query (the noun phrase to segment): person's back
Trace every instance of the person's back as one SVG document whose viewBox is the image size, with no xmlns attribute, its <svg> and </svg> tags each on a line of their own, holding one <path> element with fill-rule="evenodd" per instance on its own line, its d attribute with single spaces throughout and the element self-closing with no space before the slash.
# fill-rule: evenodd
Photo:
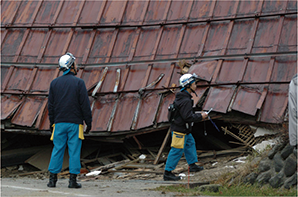
<svg viewBox="0 0 298 197">
<path fill-rule="evenodd" d="M 50 86 L 49 105 L 50 108 L 53 108 L 53 114 L 49 113 L 51 123 L 55 123 L 66 122 L 70 123 L 83 124 L 83 120 L 85 120 L 87 125 L 91 124 L 90 109 L 88 97 L 86 95 L 87 90 L 86 89 L 84 81 L 74 76 L 72 72 L 67 73 L 67 74 L 57 78 L 53 80 Z"/>
</svg>

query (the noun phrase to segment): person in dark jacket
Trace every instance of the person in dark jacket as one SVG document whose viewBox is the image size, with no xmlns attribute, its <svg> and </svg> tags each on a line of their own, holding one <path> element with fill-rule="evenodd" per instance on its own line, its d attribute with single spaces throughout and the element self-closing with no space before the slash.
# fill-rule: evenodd
<svg viewBox="0 0 298 197">
<path fill-rule="evenodd" d="M 88 97 L 88 93 L 84 81 L 76 77 L 77 69 L 74 56 L 71 53 L 67 53 L 59 58 L 59 69 L 63 71 L 63 75 L 53 80 L 50 85 L 48 101 L 48 107 L 50 126 L 52 133 L 51 139 L 54 145 L 48 169 L 50 173 L 49 183 L 46 185 L 49 187 L 56 187 L 57 177 L 57 173 L 61 172 L 65 148 L 68 146 L 69 160 L 69 166 L 70 178 L 68 188 L 81 188 L 81 184 L 77 183 L 76 178 L 80 171 L 81 166 L 80 157 L 82 141 L 84 138 L 83 134 L 84 122 L 87 126 L 85 133 L 88 133 L 91 129 L 92 117 L 89 98 Z"/>
<path fill-rule="evenodd" d="M 167 158 L 164 175 L 163 177 L 165 181 L 175 181 L 180 180 L 180 176 L 175 176 L 172 172 L 176 167 L 183 153 L 184 153 L 191 172 L 195 172 L 203 170 L 203 167 L 194 164 L 198 161 L 197 156 L 195 141 L 191 133 L 191 131 L 193 124 L 199 122 L 208 117 L 207 113 L 204 112 L 200 113 L 194 113 L 193 108 L 193 102 L 191 93 L 195 93 L 197 76 L 194 74 L 185 74 L 180 77 L 179 82 L 181 87 L 182 87 L 181 91 L 176 94 L 175 100 L 175 104 L 179 110 L 179 114 L 171 124 L 172 137 L 171 148 Z"/>
</svg>

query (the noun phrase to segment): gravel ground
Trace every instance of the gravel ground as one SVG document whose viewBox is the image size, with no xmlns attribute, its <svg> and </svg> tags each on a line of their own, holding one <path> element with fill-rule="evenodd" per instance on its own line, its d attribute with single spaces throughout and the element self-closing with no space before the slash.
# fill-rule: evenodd
<svg viewBox="0 0 298 197">
<path fill-rule="evenodd" d="M 138 180 L 98 180 L 87 182 L 82 182 L 82 189 L 68 189 L 68 180 L 66 179 L 58 180 L 56 188 L 48 188 L 46 185 L 49 180 L 38 180 L 30 178 L 1 178 L 1 196 L 100 196 L 123 197 L 129 196 L 133 197 L 164 196 L 174 196 L 176 195 L 171 193 L 163 194 L 159 191 L 153 191 L 152 189 L 162 185 L 167 185 L 171 183 L 164 184 L 166 183 L 162 181 Z"/>
<path fill-rule="evenodd" d="M 163 173 L 164 167 L 159 168 L 159 173 L 132 173 L 120 172 L 101 174 L 95 177 L 87 177 L 82 175 L 77 179 L 82 185 L 82 189 L 68 189 L 68 178 L 64 176 L 58 177 L 57 188 L 47 188 L 48 178 L 48 173 L 26 176 L 24 177 L 18 176 L 18 170 L 1 168 L 1 195 L 4 196 L 104 196 L 124 197 L 129 196 L 133 197 L 152 196 L 177 196 L 177 194 L 171 193 L 166 193 L 159 191 L 155 191 L 154 189 L 160 186 L 178 184 L 188 184 L 188 181 L 192 187 L 193 186 L 210 183 L 216 180 L 222 175 L 227 173 L 236 172 L 242 169 L 242 168 L 246 162 L 246 157 L 236 158 L 233 156 L 226 157 L 219 157 L 215 159 L 210 158 L 202 159 L 196 164 L 203 165 L 205 169 L 199 172 L 192 172 L 188 174 L 186 161 L 182 159 L 179 163 L 174 172 L 183 176 L 182 180 L 177 182 L 163 181 Z"/>
</svg>

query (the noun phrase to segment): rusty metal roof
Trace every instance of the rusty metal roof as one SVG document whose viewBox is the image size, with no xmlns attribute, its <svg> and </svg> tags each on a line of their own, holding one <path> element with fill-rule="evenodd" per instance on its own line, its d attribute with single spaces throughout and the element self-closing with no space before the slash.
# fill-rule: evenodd
<svg viewBox="0 0 298 197">
<path fill-rule="evenodd" d="M 106 134 L 163 128 L 168 125 L 167 118 L 167 107 L 174 99 L 172 92 L 178 85 L 180 69 L 177 62 L 182 59 L 195 62 L 191 67 L 189 73 L 195 72 L 210 83 L 203 82 L 198 85 L 197 96 L 194 100 L 198 107 L 207 110 L 212 107 L 214 111 L 223 116 L 236 112 L 254 119 L 255 123 L 283 123 L 287 105 L 288 84 L 297 71 L 297 2 L 293 0 L 278 1 L 272 0 L 248 1 L 193 1 L 178 1 L 174 0 L 154 1 L 91 1 L 87 0 L 75 1 L 55 1 L 51 0 L 33 1 L 3 1 L 1 4 L 1 120 L 6 123 L 0 128 L 13 131 L 25 128 L 40 133 L 48 130 L 47 99 L 49 85 L 52 80 L 61 74 L 57 68 L 58 57 L 68 51 L 76 55 L 80 70 L 77 76 L 84 80 L 89 91 L 93 117 L 93 125 L 91 135 L 101 133 Z"/>
</svg>

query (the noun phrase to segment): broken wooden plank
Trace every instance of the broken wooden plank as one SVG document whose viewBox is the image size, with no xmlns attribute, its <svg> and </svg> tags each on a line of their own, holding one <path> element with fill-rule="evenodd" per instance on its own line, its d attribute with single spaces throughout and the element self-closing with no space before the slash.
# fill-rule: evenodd
<svg viewBox="0 0 298 197">
<path fill-rule="evenodd" d="M 161 155 L 168 140 L 170 136 L 171 132 L 171 128 L 169 128 L 167 133 L 161 146 L 154 162 L 152 163 L 155 165 L 158 163 Z"/>
<path fill-rule="evenodd" d="M 142 168 L 151 169 L 155 169 L 156 167 L 156 165 L 151 164 L 137 163 L 130 163 L 132 164 L 127 164 L 124 166 L 122 167 L 125 168 Z"/>
<path fill-rule="evenodd" d="M 123 168 L 124 167 L 128 164 L 134 163 L 139 161 L 140 160 L 138 157 L 137 159 L 130 161 L 122 165 L 116 166 L 115 168 L 107 170 L 110 172 L 113 172 L 114 170 L 118 170 Z"/>
<path fill-rule="evenodd" d="M 108 165 L 98 167 L 91 170 L 91 172 L 102 170 L 103 171 L 107 170 L 111 168 L 113 168 L 118 165 L 124 164 L 129 162 L 132 160 L 127 159 L 125 160 L 121 160 L 123 161 L 115 162 L 110 164 L 106 164 Z"/>
<path fill-rule="evenodd" d="M 128 173 L 144 174 L 162 174 L 165 172 L 163 171 L 151 171 L 153 170 L 148 171 L 144 171 L 130 170 L 124 170 L 126 171 L 120 170 L 116 170 L 112 172 Z"/>
<path fill-rule="evenodd" d="M 199 158 L 208 157 L 213 157 L 215 155 L 219 156 L 220 155 L 226 155 L 238 153 L 242 153 L 242 152 L 246 151 L 246 146 L 241 146 L 243 147 L 239 147 L 234 149 L 226 150 L 211 152 L 203 153 L 198 156 Z"/>
</svg>

